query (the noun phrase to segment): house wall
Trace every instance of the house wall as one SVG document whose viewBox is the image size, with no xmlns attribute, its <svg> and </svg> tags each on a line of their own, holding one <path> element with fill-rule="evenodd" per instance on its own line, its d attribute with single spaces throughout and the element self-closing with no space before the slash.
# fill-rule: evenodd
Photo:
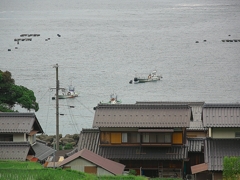
<svg viewBox="0 0 240 180">
<path fill-rule="evenodd" d="M 211 128 L 211 136 L 209 137 L 216 138 L 226 138 L 224 139 L 231 138 L 235 138 L 235 134 L 236 132 L 240 132 L 240 128 L 227 128 L 223 127 L 225 128 Z"/>
<path fill-rule="evenodd" d="M 33 135 L 28 137 L 28 142 L 29 140 L 30 144 L 34 144 L 36 141 L 36 135 Z"/>
<path fill-rule="evenodd" d="M 70 166 L 72 170 L 74 170 L 84 172 L 84 167 L 87 166 L 92 166 L 96 167 L 96 165 L 82 158 L 77 158 L 79 159 L 76 159 L 70 162 L 63 166 L 68 166 L 68 167 Z M 111 173 L 100 167 L 97 167 L 97 175 L 115 175 Z"/>
<path fill-rule="evenodd" d="M 137 132 L 139 128 L 106 128 L 102 127 L 101 126 L 100 131 L 109 131 L 107 132 L 114 131 L 122 131 L 122 132 L 126 131 Z"/>
<path fill-rule="evenodd" d="M 25 134 L 13 134 L 13 142 L 25 142 L 26 141 Z"/>
<path fill-rule="evenodd" d="M 200 137 L 206 137 L 206 132 L 200 131 L 187 131 L 187 138 L 191 138 Z"/>
</svg>

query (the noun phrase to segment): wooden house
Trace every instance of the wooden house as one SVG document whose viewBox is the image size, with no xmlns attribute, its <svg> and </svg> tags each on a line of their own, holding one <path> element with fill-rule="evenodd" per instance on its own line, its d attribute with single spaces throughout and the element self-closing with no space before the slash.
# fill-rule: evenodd
<svg viewBox="0 0 240 180">
<path fill-rule="evenodd" d="M 88 129 L 81 132 L 77 149 L 68 154 L 69 156 L 73 153 L 85 148 L 105 158 L 124 164 L 126 171 L 135 170 L 138 175 L 144 175 L 150 177 L 183 177 L 184 163 L 187 158 L 186 134 L 186 130 L 190 125 L 190 121 L 192 118 L 192 113 L 191 108 L 187 105 L 182 105 L 174 104 L 169 105 L 149 104 L 116 104 L 112 105 L 104 104 L 99 104 L 95 109 L 95 114 L 93 124 L 93 129 Z"/>
<path fill-rule="evenodd" d="M 223 178 L 223 158 L 226 157 L 236 156 L 240 156 L 240 104 L 205 104 L 203 107 L 203 122 L 204 128 L 208 129 L 207 137 L 204 141 L 204 162 L 197 165 L 191 167 L 192 171 L 191 173 L 195 175 L 195 179 L 199 180 L 203 179 L 222 180 Z"/>
<path fill-rule="evenodd" d="M 70 169 L 87 173 L 95 174 L 99 176 L 108 175 L 108 176 L 115 175 L 122 175 L 124 171 L 124 165 L 110 160 L 102 157 L 86 149 L 82 149 L 82 150 L 78 152 L 63 160 L 59 165 L 59 167 L 61 167 L 64 169 Z"/>
<path fill-rule="evenodd" d="M 36 134 L 43 133 L 42 128 L 37 118 L 34 113 L 26 113 L 10 112 L 12 113 L 0 112 L 0 147 L 1 151 L 0 156 L 0 160 L 10 160 L 25 161 L 27 160 L 43 162 L 48 156 L 52 154 L 55 150 L 47 146 L 42 142 L 37 141 Z"/>
</svg>

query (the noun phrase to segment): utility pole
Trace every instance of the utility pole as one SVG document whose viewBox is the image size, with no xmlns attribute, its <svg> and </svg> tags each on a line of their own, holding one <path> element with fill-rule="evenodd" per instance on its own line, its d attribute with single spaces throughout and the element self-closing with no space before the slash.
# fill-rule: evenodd
<svg viewBox="0 0 240 180">
<path fill-rule="evenodd" d="M 56 147 L 55 145 L 57 152 L 59 149 L 59 100 L 58 95 L 59 87 L 58 72 L 58 66 L 59 68 L 58 64 L 57 64 L 53 67 L 56 68 Z"/>
</svg>

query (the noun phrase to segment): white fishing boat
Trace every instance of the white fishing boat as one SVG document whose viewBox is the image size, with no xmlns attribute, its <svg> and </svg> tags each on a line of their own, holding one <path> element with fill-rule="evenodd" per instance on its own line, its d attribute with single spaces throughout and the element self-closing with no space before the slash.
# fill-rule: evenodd
<svg viewBox="0 0 240 180">
<path fill-rule="evenodd" d="M 62 99 L 73 98 L 78 97 L 78 93 L 75 92 L 75 89 L 71 84 L 68 89 L 67 91 L 66 88 L 60 88 L 58 89 L 62 91 L 62 94 L 58 94 L 58 99 Z M 52 100 L 55 100 L 56 99 L 56 95 L 52 97 Z"/>
<path fill-rule="evenodd" d="M 131 79 L 129 83 L 131 84 L 133 83 L 135 84 L 140 83 L 151 82 L 155 81 L 159 81 L 162 77 L 161 75 L 158 75 L 156 70 L 152 71 L 147 77 L 145 77 L 142 75 L 136 75 L 132 81 Z"/>
<path fill-rule="evenodd" d="M 119 100 L 117 99 L 117 95 L 114 93 L 113 92 L 110 96 L 110 100 L 107 102 L 99 102 L 102 104 L 121 104 L 121 100 Z"/>
</svg>

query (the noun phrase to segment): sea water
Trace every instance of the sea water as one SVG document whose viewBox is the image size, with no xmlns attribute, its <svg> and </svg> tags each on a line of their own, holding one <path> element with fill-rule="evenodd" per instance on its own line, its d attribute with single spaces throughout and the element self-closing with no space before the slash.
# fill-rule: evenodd
<svg viewBox="0 0 240 180">
<path fill-rule="evenodd" d="M 56 0 L 50 1 L 46 0 L 0 0 L 0 71 L 10 71 L 17 85 L 22 85 L 34 91 L 40 108 L 36 115 L 45 133 L 50 135 L 56 133 L 56 101 L 51 99 L 55 93 L 56 81 L 56 69 L 54 65 L 59 64 L 58 73 L 61 87 L 67 88 L 71 84 L 75 86 L 75 91 L 79 93 L 79 97 L 72 99 L 59 100 L 59 112 L 60 134 L 68 134 L 79 133 L 82 128 L 91 128 L 95 113 L 93 109 L 101 101 L 108 102 L 111 93 L 116 93 L 123 104 L 135 103 L 137 101 L 203 101 L 207 103 L 239 103 L 240 97 L 240 42 L 222 42 L 222 40 L 240 39 L 240 0 L 234 0 L 175 0 L 171 1 L 163 0 Z M 139 73 L 148 75 L 153 69 L 163 76 L 162 81 L 140 84 L 129 84 L 130 80 Z M 37 37 L 29 37 L 33 41 L 20 41 L 18 45 L 14 38 L 21 38 L 20 34 L 41 34 Z M 15 110 L 22 112 L 29 112 L 16 105 Z"/>
</svg>

